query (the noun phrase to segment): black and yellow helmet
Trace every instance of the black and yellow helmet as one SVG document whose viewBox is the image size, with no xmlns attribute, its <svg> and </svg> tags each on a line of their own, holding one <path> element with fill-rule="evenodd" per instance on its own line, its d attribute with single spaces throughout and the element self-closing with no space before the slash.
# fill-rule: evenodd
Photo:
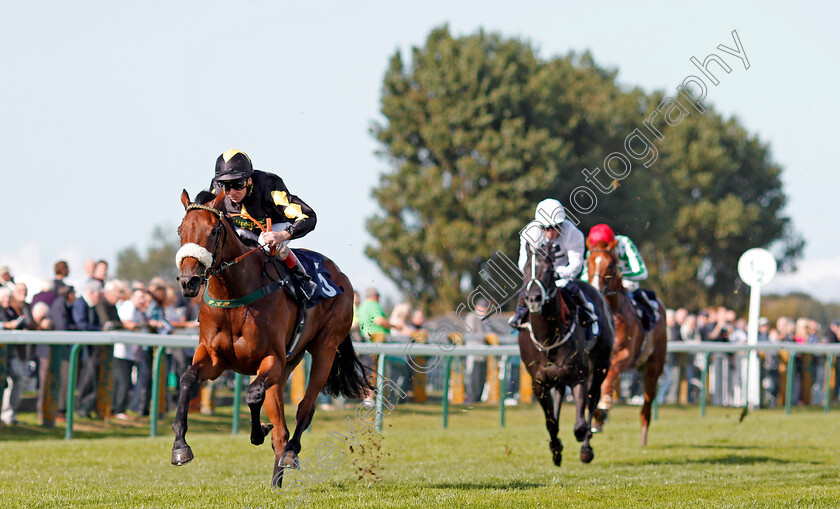
<svg viewBox="0 0 840 509">
<path fill-rule="evenodd" d="M 249 157 L 243 152 L 237 149 L 230 149 L 221 154 L 216 160 L 215 171 L 215 180 L 219 181 L 243 179 L 249 178 L 253 173 L 253 168 Z"/>
</svg>

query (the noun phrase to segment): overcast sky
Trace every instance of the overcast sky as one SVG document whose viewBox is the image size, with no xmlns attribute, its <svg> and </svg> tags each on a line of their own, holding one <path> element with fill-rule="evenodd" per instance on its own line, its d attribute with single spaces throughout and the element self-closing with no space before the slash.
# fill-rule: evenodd
<svg viewBox="0 0 840 509">
<path fill-rule="evenodd" d="M 178 198 L 183 187 L 193 195 L 208 185 L 216 156 L 232 146 L 249 153 L 256 168 L 275 172 L 318 213 L 318 228 L 297 244 L 327 253 L 360 289 L 373 284 L 391 293 L 394 289 L 362 251 L 371 240 L 364 228 L 365 219 L 377 211 L 369 192 L 387 166 L 373 154 L 377 147 L 368 131 L 378 119 L 380 88 L 389 57 L 399 48 L 406 57 L 412 46 L 422 45 L 430 29 L 448 22 L 453 33 L 464 36 L 482 28 L 529 40 L 544 58 L 589 49 L 601 65 L 617 67 L 621 84 L 671 91 L 688 75 L 698 73 L 689 58 L 719 53 L 733 69 L 708 91 L 707 101 L 726 115 L 736 115 L 746 128 L 771 146 L 774 160 L 783 166 L 785 189 L 790 199 L 787 211 L 808 243 L 799 273 L 777 278 L 768 291 L 803 288 L 823 299 L 840 300 L 840 254 L 837 250 L 837 174 L 840 95 L 833 89 L 840 80 L 840 35 L 835 25 L 839 9 L 832 4 L 703 2 L 699 3 L 643 2 L 606 3 L 560 2 L 340 2 L 328 7 L 254 0 L 247 2 L 4 2 L 0 8 L 5 23 L 0 35 L 0 120 L 4 209 L 0 259 L 16 273 L 48 277 L 54 260 L 69 259 L 73 276 L 80 277 L 84 258 L 115 259 L 117 251 L 133 243 L 144 250 L 155 224 L 176 228 L 184 212 Z M 735 48 L 731 31 L 737 30 L 751 67 L 716 49 L 721 44 Z M 512 238 L 508 251 L 515 252 L 517 240 Z"/>
</svg>

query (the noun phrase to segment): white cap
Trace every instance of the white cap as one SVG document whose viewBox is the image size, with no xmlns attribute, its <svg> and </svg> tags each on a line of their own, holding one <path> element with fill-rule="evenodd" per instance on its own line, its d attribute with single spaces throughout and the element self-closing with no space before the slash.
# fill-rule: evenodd
<svg viewBox="0 0 840 509">
<path fill-rule="evenodd" d="M 555 199 L 546 199 L 538 203 L 535 213 L 535 220 L 539 222 L 542 226 L 548 228 L 562 223 L 565 219 L 565 212 L 561 203 Z"/>
</svg>

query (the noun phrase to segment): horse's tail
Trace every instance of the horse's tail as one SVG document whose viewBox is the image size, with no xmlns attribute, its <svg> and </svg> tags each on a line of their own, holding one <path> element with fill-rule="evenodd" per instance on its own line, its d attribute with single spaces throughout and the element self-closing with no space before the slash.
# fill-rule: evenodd
<svg viewBox="0 0 840 509">
<path fill-rule="evenodd" d="M 342 395 L 349 398 L 358 399 L 366 397 L 373 388 L 364 372 L 366 368 L 360 360 L 354 350 L 351 337 L 348 335 L 338 347 L 332 367 L 324 388 L 325 393 L 335 397 Z"/>
</svg>

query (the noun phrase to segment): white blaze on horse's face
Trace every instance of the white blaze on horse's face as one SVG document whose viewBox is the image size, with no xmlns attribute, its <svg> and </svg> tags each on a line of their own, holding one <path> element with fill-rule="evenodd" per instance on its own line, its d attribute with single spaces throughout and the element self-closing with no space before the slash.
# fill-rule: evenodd
<svg viewBox="0 0 840 509">
<path fill-rule="evenodd" d="M 592 284 L 595 288 L 600 290 L 599 282 L 600 278 L 600 273 L 599 269 L 601 261 L 601 255 L 597 254 L 595 258 L 595 268 L 594 273 L 592 279 Z"/>
</svg>

